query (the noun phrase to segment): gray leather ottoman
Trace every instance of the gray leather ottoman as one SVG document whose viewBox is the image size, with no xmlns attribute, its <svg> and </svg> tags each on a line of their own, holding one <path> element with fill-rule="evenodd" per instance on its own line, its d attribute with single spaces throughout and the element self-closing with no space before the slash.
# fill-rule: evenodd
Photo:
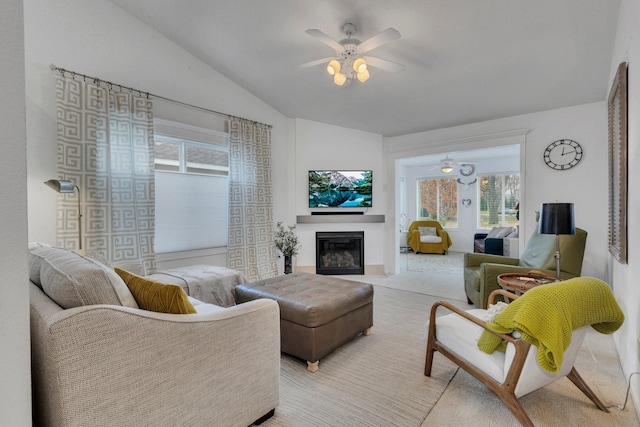
<svg viewBox="0 0 640 427">
<path fill-rule="evenodd" d="M 360 333 L 370 335 L 373 324 L 373 285 L 327 276 L 304 273 L 294 273 L 261 281 L 238 285 L 235 290 L 236 294 L 236 302 L 240 303 L 260 298 L 268 298 L 276 300 L 280 306 L 281 344 L 281 351 L 307 361 L 309 371 L 314 372 L 318 370 L 319 360 Z"/>
</svg>

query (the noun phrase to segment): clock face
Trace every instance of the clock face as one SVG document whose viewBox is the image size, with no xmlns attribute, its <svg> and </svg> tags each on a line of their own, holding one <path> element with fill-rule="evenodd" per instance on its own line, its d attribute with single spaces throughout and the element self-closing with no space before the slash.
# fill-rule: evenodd
<svg viewBox="0 0 640 427">
<path fill-rule="evenodd" d="M 582 159 L 583 153 L 582 147 L 575 141 L 567 139 L 563 139 L 552 142 L 547 148 L 544 153 L 544 162 L 551 168 L 557 170 L 567 170 L 577 165 L 580 161 Z"/>
</svg>

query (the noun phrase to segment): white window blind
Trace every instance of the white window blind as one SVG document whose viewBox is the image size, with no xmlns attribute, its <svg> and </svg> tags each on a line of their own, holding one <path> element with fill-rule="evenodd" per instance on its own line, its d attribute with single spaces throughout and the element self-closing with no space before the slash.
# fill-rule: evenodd
<svg viewBox="0 0 640 427">
<path fill-rule="evenodd" d="M 163 120 L 156 120 L 154 124 L 156 152 L 156 209 L 155 232 L 155 252 L 162 253 L 221 247 L 228 245 L 228 210 L 229 200 L 228 157 L 228 134 Z"/>
<path fill-rule="evenodd" d="M 228 238 L 228 177 L 184 174 L 156 171 L 156 225 L 155 250 L 159 253 L 227 246 Z"/>
</svg>

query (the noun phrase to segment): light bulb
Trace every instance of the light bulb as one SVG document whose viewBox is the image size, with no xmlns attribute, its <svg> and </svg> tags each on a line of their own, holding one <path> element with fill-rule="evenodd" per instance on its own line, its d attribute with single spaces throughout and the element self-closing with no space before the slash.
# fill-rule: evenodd
<svg viewBox="0 0 640 427">
<path fill-rule="evenodd" d="M 346 75 L 343 74 L 339 72 L 337 72 L 334 77 L 334 83 L 337 85 L 341 86 L 345 83 L 346 79 Z"/>
<path fill-rule="evenodd" d="M 354 61 L 353 65 L 353 69 L 358 73 L 361 73 L 367 70 L 367 65 L 364 59 L 363 58 L 359 58 Z"/>
<path fill-rule="evenodd" d="M 364 71 L 358 72 L 357 75 L 357 79 L 362 83 L 363 83 L 369 79 L 369 73 L 367 69 L 365 67 Z"/>
<path fill-rule="evenodd" d="M 451 166 L 447 165 L 446 165 L 442 167 L 441 170 L 444 173 L 448 173 L 452 172 L 453 168 Z"/>
<path fill-rule="evenodd" d="M 341 65 L 338 61 L 334 59 L 329 62 L 327 66 L 327 71 L 331 76 L 335 75 L 340 72 Z"/>
</svg>

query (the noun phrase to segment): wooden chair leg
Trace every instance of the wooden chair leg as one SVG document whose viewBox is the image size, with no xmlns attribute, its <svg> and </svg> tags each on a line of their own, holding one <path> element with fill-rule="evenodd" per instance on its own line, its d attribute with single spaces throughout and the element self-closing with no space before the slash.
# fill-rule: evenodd
<svg viewBox="0 0 640 427">
<path fill-rule="evenodd" d="M 429 341 L 427 347 L 425 364 L 424 375 L 426 376 L 430 376 L 432 367 L 433 360 L 435 349 L 434 349 L 432 344 L 429 339 Z"/>
<path fill-rule="evenodd" d="M 524 427 L 535 427 L 533 423 L 516 397 L 515 394 L 503 393 L 498 393 L 498 396 L 512 413 Z"/>
<path fill-rule="evenodd" d="M 591 389 L 578 373 L 574 366 L 567 376 L 597 407 L 601 410 L 608 413 L 610 412 L 604 404 L 599 398 Z"/>
</svg>

